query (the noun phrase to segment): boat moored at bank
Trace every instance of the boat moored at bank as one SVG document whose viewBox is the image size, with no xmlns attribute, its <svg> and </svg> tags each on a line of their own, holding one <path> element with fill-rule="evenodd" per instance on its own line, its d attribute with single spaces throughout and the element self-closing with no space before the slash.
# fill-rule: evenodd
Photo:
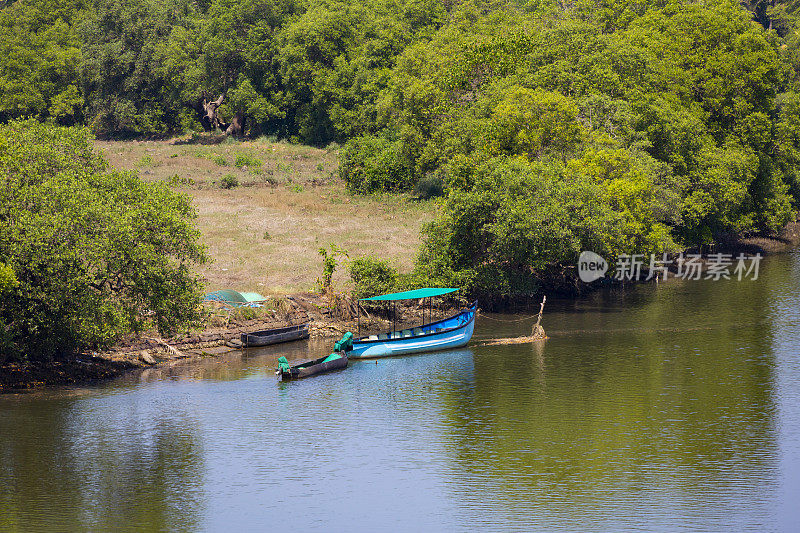
<svg viewBox="0 0 800 533">
<path fill-rule="evenodd" d="M 410 328 L 377 334 L 353 339 L 353 348 L 348 353 L 349 359 L 376 358 L 458 348 L 466 345 L 472 337 L 477 309 L 477 300 L 468 307 L 449 317 Z M 445 294 L 458 290 L 449 288 L 426 288 L 363 299 L 370 301 L 393 301 L 426 298 Z"/>
</svg>

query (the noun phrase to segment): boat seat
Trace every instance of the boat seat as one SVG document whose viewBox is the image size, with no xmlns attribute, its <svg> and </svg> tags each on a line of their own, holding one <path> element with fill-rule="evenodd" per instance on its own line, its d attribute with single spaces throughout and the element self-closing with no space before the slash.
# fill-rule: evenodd
<svg viewBox="0 0 800 533">
<path fill-rule="evenodd" d="M 368 338 L 368 340 L 378 340 L 378 335 L 370 335 Z"/>
<path fill-rule="evenodd" d="M 412 335 L 412 330 L 408 329 L 406 330 L 404 330 L 400 333 L 402 333 L 402 337 L 411 337 Z"/>
<path fill-rule="evenodd" d="M 416 335 L 421 335 L 423 334 L 423 330 L 419 327 L 417 327 L 413 329 L 413 334 Z"/>
<path fill-rule="evenodd" d="M 386 333 L 382 333 L 378 335 L 377 338 L 381 340 L 386 340 L 390 338 L 390 334 Z"/>
</svg>

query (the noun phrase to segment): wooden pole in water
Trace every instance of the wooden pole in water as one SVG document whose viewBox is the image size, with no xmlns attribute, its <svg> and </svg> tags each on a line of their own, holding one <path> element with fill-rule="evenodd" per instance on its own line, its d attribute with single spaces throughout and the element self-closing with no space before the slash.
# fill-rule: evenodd
<svg viewBox="0 0 800 533">
<path fill-rule="evenodd" d="M 540 325 L 546 300 L 546 295 L 545 295 L 540 305 L 540 310 L 538 314 L 537 320 L 532 329 L 531 335 L 536 338 L 545 338 L 545 333 L 543 329 Z"/>
</svg>

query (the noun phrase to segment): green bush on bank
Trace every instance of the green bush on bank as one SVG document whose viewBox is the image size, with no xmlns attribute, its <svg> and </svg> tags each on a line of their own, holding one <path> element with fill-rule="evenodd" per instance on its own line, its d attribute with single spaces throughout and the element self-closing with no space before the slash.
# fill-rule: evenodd
<svg viewBox="0 0 800 533">
<path fill-rule="evenodd" d="M 350 263 L 349 270 L 350 277 L 354 284 L 354 288 L 352 293 L 355 298 L 363 298 L 392 292 L 396 290 L 398 279 L 398 272 L 385 260 L 369 256 L 353 259 Z"/>
<path fill-rule="evenodd" d="M 132 173 L 109 170 L 107 162 L 95 153 L 87 129 L 58 127 L 28 120 L 14 121 L 0 127 L 0 257 L 3 291 L 0 301 L 0 331 L 4 345 L 17 356 L 36 360 L 69 355 L 79 350 L 105 348 L 126 333 L 153 327 L 168 335 L 197 320 L 202 286 L 200 278 L 191 271 L 189 265 L 206 261 L 205 248 L 198 243 L 199 233 L 191 223 L 196 216 L 188 198 L 171 190 L 163 183 L 145 183 Z"/>
<path fill-rule="evenodd" d="M 472 168 L 468 188 L 455 189 L 447 196 L 441 215 L 423 229 L 423 245 L 415 267 L 415 277 L 432 285 L 464 287 L 469 293 L 487 298 L 532 294 L 543 284 L 552 285 L 565 276 L 563 265 L 572 265 L 582 250 L 593 250 L 605 257 L 614 257 L 620 253 L 656 253 L 674 250 L 676 246 L 668 227 L 677 208 L 677 197 L 659 193 L 653 184 L 658 177 L 647 156 L 611 152 L 593 153 L 566 165 L 559 161 L 533 162 L 517 157 L 495 157 Z M 608 161 L 614 161 L 610 175 L 600 170 Z"/>
</svg>

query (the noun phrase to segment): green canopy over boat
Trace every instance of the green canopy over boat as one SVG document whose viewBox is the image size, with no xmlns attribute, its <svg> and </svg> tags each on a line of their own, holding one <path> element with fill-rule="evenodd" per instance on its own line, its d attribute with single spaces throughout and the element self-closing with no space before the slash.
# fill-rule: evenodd
<svg viewBox="0 0 800 533">
<path fill-rule="evenodd" d="M 459 290 L 456 288 L 422 288 L 413 290 L 387 294 L 360 299 L 363 301 L 392 301 L 424 298 L 443 295 Z"/>
</svg>

